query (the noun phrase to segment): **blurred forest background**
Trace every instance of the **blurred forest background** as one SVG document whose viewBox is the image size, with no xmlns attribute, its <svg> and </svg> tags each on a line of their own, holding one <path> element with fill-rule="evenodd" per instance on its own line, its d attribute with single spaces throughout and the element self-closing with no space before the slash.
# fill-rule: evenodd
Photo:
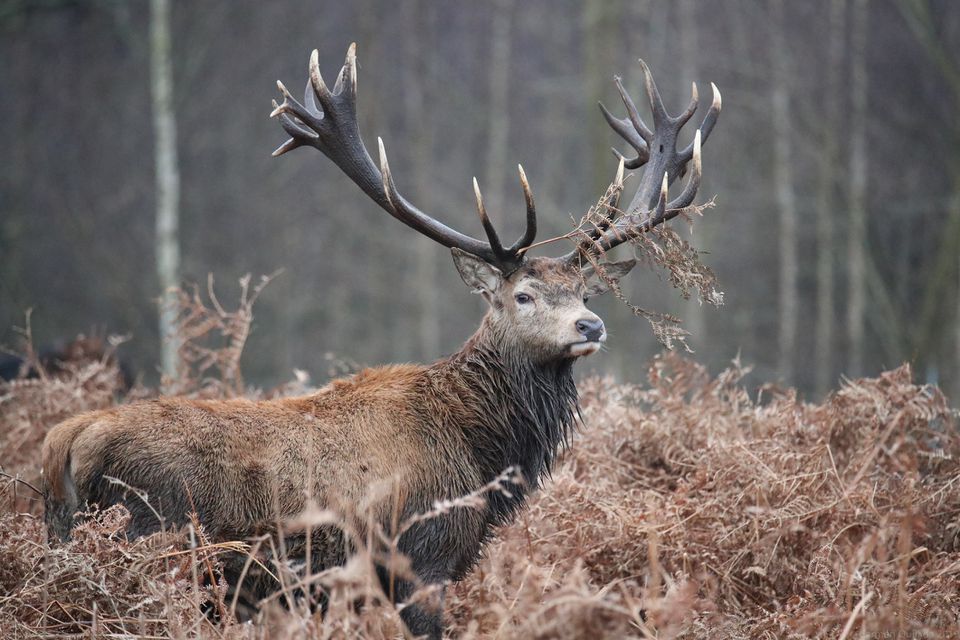
<svg viewBox="0 0 960 640">
<path fill-rule="evenodd" d="M 212 272 L 221 301 L 235 301 L 240 276 L 285 270 L 261 295 L 243 365 L 249 382 L 273 387 L 300 367 L 322 382 L 332 354 L 362 363 L 433 359 L 453 350 L 476 328 L 484 305 L 460 283 L 447 250 L 390 219 L 316 150 L 304 149 L 275 160 L 269 155 L 286 137 L 268 114 L 278 78 L 294 91 L 305 84 L 310 50 L 319 48 L 322 73 L 333 78 L 351 41 L 358 42 L 360 123 L 369 149 L 383 136 L 399 189 L 424 210 L 472 236 L 480 233 L 469 179 L 477 175 L 491 214 L 506 236 L 520 232 L 523 204 L 514 167 L 522 162 L 535 192 L 543 238 L 565 232 L 605 190 L 617 167 L 609 146 L 623 147 L 595 107 L 598 99 L 623 116 L 612 78 L 620 74 L 639 105 L 646 104 L 637 57 L 648 61 L 670 110 L 680 111 L 695 79 L 705 110 L 712 80 L 723 93 L 723 114 L 705 149 L 701 202 L 715 195 L 717 206 L 695 225 L 694 241 L 718 275 L 727 302 L 720 310 L 684 301 L 656 274 L 638 268 L 625 284 L 627 296 L 644 307 L 681 315 L 697 359 L 716 370 L 739 354 L 761 381 L 778 380 L 814 395 L 834 386 L 842 375 L 872 374 L 910 360 L 921 378 L 960 395 L 960 3 L 945 0 L 722 0 L 493 0 L 489 2 L 245 0 L 169 3 L 169 58 L 172 70 L 171 117 L 155 119 L 165 94 L 156 54 L 163 41 L 164 0 L 0 0 L 0 342 L 12 346 L 29 307 L 38 346 L 51 345 L 92 330 L 132 335 L 119 354 L 148 381 L 156 381 L 160 358 L 157 301 L 162 289 L 156 262 L 157 211 L 179 212 L 179 266 L 166 277 L 203 284 Z M 660 349 L 647 324 L 612 298 L 591 303 L 610 326 L 610 349 L 580 366 L 640 381 L 648 358 Z"/>
</svg>

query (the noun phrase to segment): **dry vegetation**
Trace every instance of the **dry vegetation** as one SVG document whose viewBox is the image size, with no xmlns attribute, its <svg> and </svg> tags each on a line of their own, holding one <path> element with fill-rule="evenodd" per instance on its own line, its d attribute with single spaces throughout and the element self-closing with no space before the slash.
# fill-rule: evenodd
<svg viewBox="0 0 960 640">
<path fill-rule="evenodd" d="M 581 385 L 585 425 L 552 478 L 513 525 L 502 529 L 474 573 L 448 591 L 446 609 L 452 635 L 468 638 L 801 638 L 960 638 L 960 441 L 956 415 L 936 388 L 914 384 L 908 366 L 872 378 L 847 382 L 820 405 L 799 402 L 791 390 L 747 391 L 739 362 L 714 378 L 693 362 L 668 355 L 652 362 L 645 385 L 623 385 L 596 378 Z M 119 507 L 94 515 L 66 545 L 48 546 L 40 518 L 42 507 L 27 484 L 39 485 L 39 446 L 46 431 L 66 415 L 129 400 L 117 394 L 116 364 L 107 360 L 66 367 L 56 375 L 0 385 L 0 443 L 5 487 L 0 514 L 0 635 L 8 638 L 119 636 L 234 638 L 403 637 L 397 612 L 378 592 L 367 555 L 312 579 L 331 594 L 328 615 L 270 604 L 254 624 L 236 623 L 216 566 L 224 554 L 254 552 L 263 541 L 210 541 L 198 527 L 131 541 L 124 539 L 125 514 Z M 227 378 L 212 383 L 207 365 L 177 382 L 183 394 L 232 394 L 239 383 L 239 351 L 219 353 L 218 343 L 235 350 L 244 328 L 249 306 L 232 313 L 188 295 L 184 327 L 207 327 L 189 339 L 195 363 L 212 364 Z M 331 515 L 319 511 L 304 519 L 316 524 Z M 275 393 L 300 391 L 301 381 Z"/>
</svg>

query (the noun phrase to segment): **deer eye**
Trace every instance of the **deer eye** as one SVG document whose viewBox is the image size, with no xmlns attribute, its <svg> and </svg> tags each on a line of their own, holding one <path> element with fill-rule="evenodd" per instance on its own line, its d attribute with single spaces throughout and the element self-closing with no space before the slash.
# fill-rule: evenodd
<svg viewBox="0 0 960 640">
<path fill-rule="evenodd" d="M 584 295 L 582 299 L 584 304 L 586 305 L 588 303 L 589 297 L 590 296 Z"/>
<path fill-rule="evenodd" d="M 532 302 L 533 298 L 529 294 L 523 293 L 518 293 L 515 297 L 516 302 L 519 304 L 526 304 Z"/>
</svg>

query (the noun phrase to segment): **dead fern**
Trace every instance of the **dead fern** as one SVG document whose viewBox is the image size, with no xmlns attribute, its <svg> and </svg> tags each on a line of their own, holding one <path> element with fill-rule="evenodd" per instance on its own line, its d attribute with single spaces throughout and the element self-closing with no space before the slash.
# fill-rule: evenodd
<svg viewBox="0 0 960 640">
<path fill-rule="evenodd" d="M 689 299 L 695 291 L 699 302 L 721 307 L 724 295 L 719 289 L 715 273 L 701 261 L 701 253 L 666 224 L 645 230 L 641 226 L 631 231 L 626 238 L 626 244 L 632 248 L 636 259 L 656 273 L 666 273 L 669 283 L 680 292 L 682 298 Z M 580 254 L 583 260 L 591 264 L 599 277 L 606 282 L 616 297 L 636 315 L 648 321 L 658 341 L 669 350 L 680 344 L 686 352 L 691 352 L 686 342 L 689 333 L 681 327 L 681 320 L 670 314 L 645 309 L 631 302 L 624 294 L 618 282 L 604 270 L 606 254 L 599 242 L 602 233 L 615 233 L 615 221 L 625 214 L 613 204 L 618 203 L 624 184 L 613 182 L 595 205 L 591 207 L 571 232 L 547 242 L 563 239 L 573 240 L 581 247 Z M 704 211 L 715 206 L 711 200 L 701 205 L 692 205 L 677 214 L 690 224 L 691 234 L 693 217 L 702 217 Z"/>
<path fill-rule="evenodd" d="M 240 288 L 239 304 L 235 310 L 227 311 L 220 302 L 215 292 L 212 274 L 208 275 L 205 300 L 197 284 L 188 289 L 177 289 L 169 299 L 175 315 L 174 341 L 177 348 L 178 373 L 176 379 L 164 378 L 161 383 L 161 393 L 168 395 L 196 394 L 213 397 L 223 396 L 234 397 L 242 395 L 245 391 L 240 362 L 250 332 L 253 319 L 253 305 L 263 290 L 279 272 L 261 278 L 251 290 L 251 276 L 247 274 L 239 280 Z"/>
<path fill-rule="evenodd" d="M 793 389 L 749 389 L 743 381 L 748 369 L 738 361 L 715 377 L 695 363 L 671 354 L 653 360 L 644 385 L 623 385 L 609 379 L 590 378 L 581 386 L 584 426 L 548 482 L 514 523 L 499 530 L 475 570 L 462 582 L 448 587 L 444 605 L 453 636 L 468 638 L 960 638 L 960 439 L 956 415 L 936 387 L 915 384 L 907 365 L 873 378 L 848 381 L 821 404 L 802 403 Z M 0 637 L 97 636 L 236 638 L 397 638 L 404 633 L 397 606 L 381 591 L 376 564 L 409 576 L 409 566 L 392 545 L 395 535 L 377 528 L 364 504 L 326 504 L 280 525 L 285 531 L 335 524 L 348 532 L 358 553 L 345 565 L 311 575 L 293 549 L 284 550 L 274 538 L 215 541 L 206 538 L 200 525 L 128 542 L 123 535 L 127 515 L 119 507 L 94 514 L 67 545 L 48 545 L 31 490 L 10 477 L 38 483 L 39 447 L 47 428 L 66 415 L 123 401 L 104 364 L 65 371 L 60 377 L 17 382 L 0 387 L 1 463 L 5 471 L 0 531 Z M 210 364 L 187 387 L 221 395 L 259 394 L 242 388 L 238 350 L 247 334 L 255 290 L 242 298 L 239 312 L 226 312 L 219 303 L 187 314 L 192 338 L 220 337 L 226 355 L 197 350 L 197 362 Z M 219 566 L 236 557 L 283 577 L 289 608 L 272 598 L 250 624 L 237 624 Z M 510 489 L 507 480 L 434 509 L 483 508 L 483 491 Z M 325 615 L 294 595 L 299 587 L 322 591 L 329 600 Z M 416 597 L 438 603 L 437 589 L 423 588 Z M 195 385 L 210 374 L 223 374 L 222 382 Z M 302 379 L 288 391 L 308 389 Z"/>
</svg>

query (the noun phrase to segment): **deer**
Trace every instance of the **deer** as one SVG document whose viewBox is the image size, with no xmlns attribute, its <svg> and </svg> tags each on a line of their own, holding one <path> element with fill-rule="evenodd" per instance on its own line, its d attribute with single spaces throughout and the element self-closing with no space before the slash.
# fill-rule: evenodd
<svg viewBox="0 0 960 640">
<path fill-rule="evenodd" d="M 678 115 L 669 115 L 647 65 L 640 61 L 654 123 L 649 128 L 618 77 L 615 82 L 628 115 L 618 119 L 601 103 L 602 116 L 636 153 L 631 159 L 621 155 L 602 221 L 576 235 L 569 253 L 556 257 L 528 255 L 537 235 L 537 215 L 532 191 L 522 167 L 518 174 L 526 208 L 525 231 L 514 243 L 503 244 L 488 215 L 475 179 L 475 201 L 485 241 L 457 231 L 417 208 L 399 192 L 390 169 L 382 139 L 378 139 L 379 164 L 373 162 L 357 126 L 357 49 L 353 43 L 331 89 L 322 79 L 317 50 L 312 51 L 302 104 L 278 81 L 282 102 L 274 101 L 272 114 L 290 138 L 272 153 L 277 157 L 303 146 L 318 149 L 387 214 L 452 251 L 453 263 L 467 287 L 484 298 L 488 308 L 478 327 L 457 352 L 430 364 L 377 366 L 331 382 L 310 395 L 259 401 L 243 399 L 211 400 L 164 396 L 69 418 L 49 431 L 42 449 L 46 523 L 53 537 L 67 539 L 80 511 L 88 505 L 124 505 L 130 513 L 129 536 L 147 535 L 166 525 L 185 525 L 193 513 L 212 540 L 250 537 L 304 512 L 309 504 L 367 503 L 373 523 L 395 533 L 404 521 L 396 548 L 409 560 L 410 574 L 395 575 L 384 567 L 376 569 L 386 591 L 396 603 L 406 603 L 421 585 L 443 588 L 468 574 L 497 526 L 510 522 L 533 492 L 540 488 L 581 420 L 573 367 L 578 360 L 598 352 L 608 338 L 602 318 L 586 307 L 588 299 L 611 288 L 632 269 L 637 260 L 609 261 L 607 252 L 673 219 L 693 203 L 701 181 L 701 147 L 718 121 L 721 95 L 712 83 L 713 101 L 690 143 L 678 149 L 678 134 L 699 108 L 696 83 L 688 107 Z M 444 630 L 442 598 L 439 603 L 402 606 L 401 619 L 412 635 L 440 638 Z M 315 533 L 309 567 L 315 572 L 344 564 L 353 551 L 328 527 Z M 502 490 L 487 492 L 482 506 L 439 510 L 434 517 L 419 517 L 441 503 L 472 493 L 500 478 Z M 643 169 L 629 205 L 619 209 L 626 171 Z M 681 194 L 668 200 L 669 186 L 685 172 L 689 174 Z M 302 537 L 288 540 L 287 549 L 304 549 Z M 372 486 L 390 487 L 370 498 Z"/>
</svg>

